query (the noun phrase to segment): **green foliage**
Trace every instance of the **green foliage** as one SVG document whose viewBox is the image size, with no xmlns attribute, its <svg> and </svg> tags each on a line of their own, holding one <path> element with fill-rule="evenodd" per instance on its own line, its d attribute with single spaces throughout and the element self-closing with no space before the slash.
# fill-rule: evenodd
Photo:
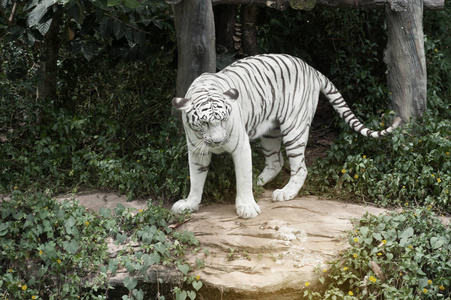
<svg viewBox="0 0 451 300">
<path fill-rule="evenodd" d="M 160 206 L 153 206 L 149 200 L 147 209 L 134 212 L 119 204 L 114 210 L 102 208 L 97 215 L 74 202 L 65 200 L 61 203 L 41 194 L 26 196 L 16 189 L 11 195 L 11 199 L 4 199 L 0 204 L 1 211 L 0 234 L 0 275 L 0 296 L 5 299 L 104 299 L 112 287 L 108 283 L 109 278 L 115 275 L 118 269 L 125 268 L 133 277 L 124 278 L 124 285 L 129 292 L 127 299 L 143 299 L 145 293 L 137 287 L 137 276 L 142 277 L 145 282 L 150 280 L 149 270 L 154 266 L 162 265 L 180 271 L 181 283 L 185 282 L 193 287 L 192 293 L 200 289 L 202 285 L 198 278 L 187 274 L 193 268 L 185 262 L 183 256 L 199 243 L 192 233 L 174 231 L 168 224 L 184 221 L 184 216 L 176 218 L 172 213 Z M 114 258 L 110 257 L 107 241 L 114 241 L 118 246 L 127 243 Z M 138 244 L 140 247 L 131 247 L 130 243 Z M 176 291 L 183 291 L 177 286 Z"/>
<path fill-rule="evenodd" d="M 139 63 L 126 67 L 118 64 L 114 72 L 93 72 L 86 78 L 82 78 L 83 73 L 78 77 L 65 81 L 69 85 L 62 85 L 60 94 L 71 99 L 70 107 L 58 107 L 54 102 L 40 103 L 28 100 L 28 89 L 22 87 L 15 82 L 3 81 L 1 86 L 2 92 L 0 118 L 4 127 L 0 128 L 0 133 L 4 139 L 0 146 L 0 163 L 3 167 L 0 174 L 0 182 L 4 191 L 11 190 L 14 186 L 38 188 L 43 185 L 56 191 L 67 188 L 82 187 L 112 188 L 130 195 L 153 195 L 157 198 L 176 198 L 188 188 L 188 168 L 185 143 L 182 139 L 183 135 L 175 118 L 166 118 L 171 113 L 170 92 L 173 88 L 174 72 L 169 69 L 164 77 L 154 73 L 155 68 L 167 67 L 170 62 L 161 60 L 150 64 Z M 147 80 L 154 82 L 156 88 L 144 89 Z M 28 83 L 27 77 L 19 82 Z"/>
<path fill-rule="evenodd" d="M 451 237 L 449 225 L 445 226 L 439 218 L 434 214 L 430 206 L 426 208 L 412 209 L 407 208 L 401 213 L 393 213 L 378 216 L 366 215 L 361 220 L 354 220 L 354 229 L 347 234 L 350 248 L 342 252 L 339 259 L 329 262 L 327 269 L 317 269 L 318 273 L 324 274 L 319 280 L 322 286 L 318 289 L 322 292 L 307 290 L 304 295 L 311 299 L 449 299 L 451 295 L 451 263 L 449 259 L 451 252 Z"/>
<path fill-rule="evenodd" d="M 348 197 L 352 194 L 359 198 L 385 206 L 401 205 L 406 202 L 420 206 L 433 205 L 438 209 L 450 213 L 451 189 L 451 160 L 450 156 L 451 148 L 451 142 L 448 138 L 451 134 L 451 124 L 450 120 L 434 117 L 430 113 L 425 115 L 423 119 L 408 124 L 389 137 L 378 140 L 370 139 L 358 136 L 351 130 L 344 127 L 339 138 L 328 152 L 325 158 L 317 161 L 311 169 L 307 186 L 313 189 L 343 197 Z M 369 127 L 376 128 L 384 127 L 373 121 Z"/>
<path fill-rule="evenodd" d="M 30 48 L 35 54 L 45 50 L 43 40 L 51 27 L 52 22 L 59 25 L 59 36 L 62 46 L 64 41 L 71 55 L 81 55 L 89 61 L 94 57 L 106 50 L 115 59 L 120 58 L 130 61 L 142 60 L 151 56 L 157 57 L 163 48 L 161 44 L 167 44 L 173 37 L 173 21 L 170 12 L 170 6 L 164 2 L 127 0 L 112 0 L 54 1 L 50 0 L 17 2 L 7 0 L 0 2 L 0 8 L 2 12 L 0 16 L 0 32 L 3 40 L 19 45 L 25 42 Z M 146 37 L 150 35 L 154 36 L 152 40 Z"/>
<path fill-rule="evenodd" d="M 388 102 L 386 83 L 385 66 L 382 60 L 384 50 L 386 43 L 386 36 L 384 26 L 384 12 L 347 9 L 334 9 L 317 6 L 311 11 L 297 11 L 290 9 L 283 12 L 265 9 L 260 10 L 259 43 L 262 52 L 287 53 L 301 58 L 327 76 L 339 89 L 348 103 L 365 102 L 365 113 L 372 114 L 382 107 Z"/>
<path fill-rule="evenodd" d="M 27 299 L 39 299 L 45 295 L 49 299 L 74 299 L 87 288 L 89 299 L 104 299 L 96 296 L 96 291 L 106 287 L 106 273 L 92 280 L 81 280 L 88 277 L 93 272 L 98 272 L 108 257 L 104 240 L 107 235 L 106 230 L 100 227 L 102 221 L 91 214 L 87 213 L 83 207 L 74 205 L 67 201 L 61 204 L 45 196 L 37 195 L 26 197 L 16 189 L 9 200 L 3 200 L 0 205 L 2 213 L 0 225 L 0 273 L 4 274 L 0 278 L 0 293 L 2 298 Z"/>
</svg>

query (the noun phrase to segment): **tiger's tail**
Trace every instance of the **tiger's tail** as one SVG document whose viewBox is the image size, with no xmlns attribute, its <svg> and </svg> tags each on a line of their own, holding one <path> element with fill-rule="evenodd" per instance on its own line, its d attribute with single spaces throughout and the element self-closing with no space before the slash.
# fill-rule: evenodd
<svg viewBox="0 0 451 300">
<path fill-rule="evenodd" d="M 391 126 L 383 130 L 379 131 L 373 131 L 365 127 L 357 118 L 349 107 L 340 93 L 334 85 L 328 78 L 321 74 L 320 75 L 322 84 L 321 91 L 327 98 L 342 119 L 355 131 L 366 137 L 379 138 L 390 134 L 399 126 L 402 121 L 401 117 L 396 117 L 393 122 Z"/>
</svg>

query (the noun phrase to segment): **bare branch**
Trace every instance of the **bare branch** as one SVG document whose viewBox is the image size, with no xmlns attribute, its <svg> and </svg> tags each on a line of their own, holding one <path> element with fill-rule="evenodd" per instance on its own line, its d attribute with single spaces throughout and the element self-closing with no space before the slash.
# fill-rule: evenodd
<svg viewBox="0 0 451 300">
<path fill-rule="evenodd" d="M 13 6 L 12 11 L 8 20 L 10 27 L 13 23 L 14 16 L 17 10 L 18 4 L 18 2 L 15 2 Z"/>
</svg>

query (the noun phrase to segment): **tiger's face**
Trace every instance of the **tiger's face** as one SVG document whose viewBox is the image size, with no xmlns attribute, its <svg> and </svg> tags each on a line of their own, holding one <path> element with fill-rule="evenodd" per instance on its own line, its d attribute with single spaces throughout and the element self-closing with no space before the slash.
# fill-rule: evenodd
<svg viewBox="0 0 451 300">
<path fill-rule="evenodd" d="M 229 138 L 231 129 L 229 123 L 232 111 L 231 103 L 238 98 L 238 92 L 236 89 L 231 89 L 223 94 L 216 91 L 210 91 L 204 90 L 193 94 L 192 99 L 182 98 L 174 98 L 173 103 L 174 107 L 185 112 L 185 119 L 186 123 L 203 143 L 209 147 L 214 148 L 219 147 L 227 142 Z"/>
</svg>

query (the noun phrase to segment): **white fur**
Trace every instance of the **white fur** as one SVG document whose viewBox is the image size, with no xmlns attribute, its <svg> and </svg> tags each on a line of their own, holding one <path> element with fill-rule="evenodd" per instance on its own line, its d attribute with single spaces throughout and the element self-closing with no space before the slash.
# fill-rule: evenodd
<svg viewBox="0 0 451 300">
<path fill-rule="evenodd" d="M 356 132 L 376 138 L 392 132 L 399 124 L 400 120 L 396 119 L 392 126 L 383 131 L 374 132 L 364 127 L 347 106 L 344 100 L 333 84 L 323 75 L 299 59 L 286 55 L 261 55 L 240 60 L 216 74 L 203 74 L 194 81 L 189 89 L 185 98 L 173 98 L 173 105 L 181 111 L 187 139 L 191 188 L 188 197 L 175 203 L 172 208 L 173 212 L 180 213 L 186 210 L 193 211 L 198 210 L 212 153 L 230 152 L 235 166 L 237 184 L 236 209 L 238 216 L 251 219 L 261 213 L 252 193 L 252 164 L 249 140 L 260 138 L 263 152 L 265 156 L 265 168 L 259 176 L 257 184 L 263 185 L 275 178 L 282 168 L 284 163 L 281 152 L 281 144 L 284 143 L 291 169 L 290 180 L 284 188 L 275 190 L 272 197 L 274 201 L 284 201 L 292 199 L 296 196 L 303 185 L 307 175 L 304 153 L 308 138 L 310 125 L 314 115 L 320 93 L 324 94 L 339 114 Z"/>
</svg>

